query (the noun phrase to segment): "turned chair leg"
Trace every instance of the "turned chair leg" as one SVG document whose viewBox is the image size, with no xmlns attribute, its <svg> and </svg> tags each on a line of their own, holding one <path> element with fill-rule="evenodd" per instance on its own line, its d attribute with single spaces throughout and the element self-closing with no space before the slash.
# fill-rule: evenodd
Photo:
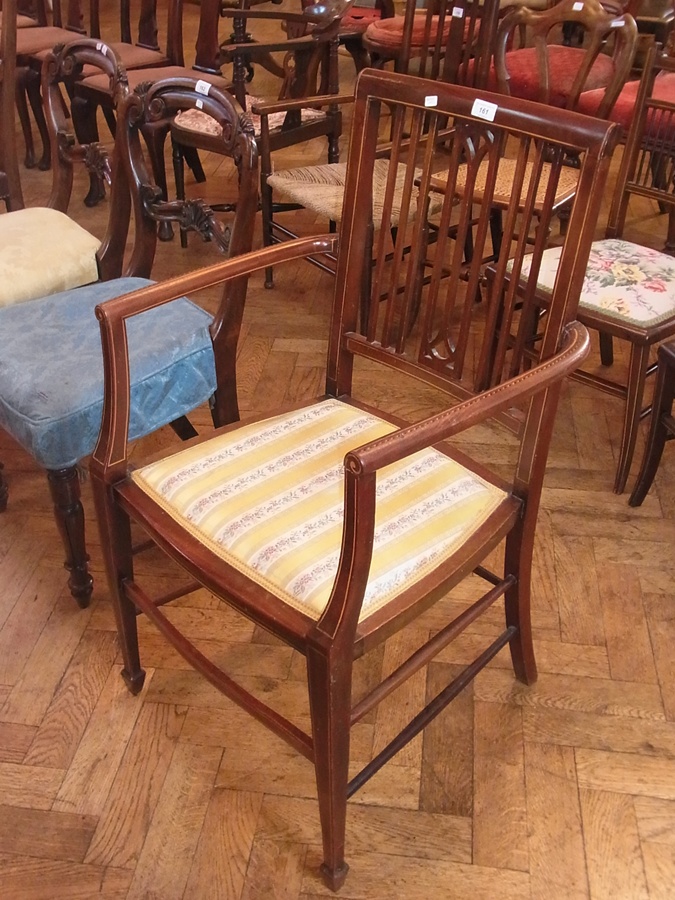
<svg viewBox="0 0 675 900">
<path fill-rule="evenodd" d="M 673 436 L 672 419 L 672 410 L 675 397 L 675 353 L 672 348 L 661 347 L 659 351 L 659 366 L 652 407 L 651 421 L 649 433 L 639 474 L 629 501 L 630 507 L 636 507 L 641 505 L 651 487 L 662 456 L 666 441 Z"/>
<path fill-rule="evenodd" d="M 86 551 L 84 513 L 80 498 L 81 494 L 77 468 L 73 466 L 58 470 L 48 470 L 47 475 L 53 502 L 56 522 L 66 553 L 65 567 L 71 573 L 68 582 L 71 593 L 81 608 L 87 608 L 93 589 L 93 580 L 88 569 L 88 556 Z"/>
<path fill-rule="evenodd" d="M 343 885 L 349 868 L 344 859 L 350 734 L 351 666 L 337 661 L 324 653 L 313 650 L 307 655 L 307 670 L 315 765 L 324 857 L 321 872 L 328 887 L 335 892 Z M 335 645 L 328 652 L 337 656 Z"/>
</svg>

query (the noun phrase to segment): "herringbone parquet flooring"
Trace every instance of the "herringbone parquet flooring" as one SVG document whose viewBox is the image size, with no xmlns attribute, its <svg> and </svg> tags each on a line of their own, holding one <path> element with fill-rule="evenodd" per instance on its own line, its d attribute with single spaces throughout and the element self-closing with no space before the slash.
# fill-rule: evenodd
<svg viewBox="0 0 675 900">
<path fill-rule="evenodd" d="M 340 896 L 354 900 L 477 900 L 483 898 L 670 900 L 675 894 L 675 578 L 675 452 L 668 453 L 650 496 L 637 511 L 610 491 L 621 423 L 619 402 L 570 383 L 561 402 L 540 515 L 534 573 L 533 610 L 540 679 L 532 688 L 515 683 L 504 651 L 424 734 L 405 748 L 350 804 L 348 823 L 349 876 Z M 10 506 L 0 518 L 0 896 L 9 900 L 150 900 L 317 899 L 329 893 L 319 880 L 320 838 L 312 767 L 196 676 L 147 624 L 141 627 L 146 686 L 136 699 L 124 689 L 87 482 L 83 487 L 95 589 L 90 609 L 79 610 L 67 591 L 60 544 L 52 518 L 44 475 L 8 437 L 0 433 L 0 453 L 10 485 Z M 239 359 L 243 413 L 260 410 L 321 390 L 331 279 L 306 265 L 279 272 L 275 291 L 265 291 L 259 278 L 252 283 Z M 284 713 L 307 723 L 303 660 L 202 593 L 178 604 L 174 616 L 200 644 Z M 454 668 L 469 660 L 475 644 L 500 625 L 496 609 L 354 730 L 352 754 L 356 765 L 368 759 Z M 469 596 L 470 585 L 443 600 L 418 623 L 359 664 L 363 682 L 388 670 Z M 159 246 L 157 278 L 213 261 L 215 250 L 192 239 L 188 252 L 173 243 Z M 630 237 L 661 246 L 666 223 L 652 208 L 631 208 Z M 85 211 L 78 181 L 71 212 L 83 224 L 102 233 L 107 208 Z M 207 160 L 209 192 L 229 189 L 218 160 Z M 25 179 L 28 201 L 46 195 L 46 175 L 31 172 Z M 508 465 L 510 447 L 492 437 L 480 451 Z M 159 583 L 172 579 L 172 571 L 157 555 L 144 563 Z M 422 411 L 423 399 L 408 395 L 393 398 L 400 409 Z M 196 424 L 208 428 L 207 410 L 198 411 Z M 151 441 L 176 441 L 170 432 Z"/>
</svg>

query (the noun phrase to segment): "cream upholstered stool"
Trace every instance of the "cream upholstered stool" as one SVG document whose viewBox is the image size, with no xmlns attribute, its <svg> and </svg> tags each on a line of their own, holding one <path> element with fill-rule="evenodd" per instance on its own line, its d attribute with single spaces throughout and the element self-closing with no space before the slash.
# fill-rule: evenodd
<svg viewBox="0 0 675 900">
<path fill-rule="evenodd" d="M 38 207 L 14 211 L 0 217 L 0 307 L 31 300 L 98 281 L 100 276 L 96 255 L 101 242 L 62 212 L 55 209 Z"/>
</svg>

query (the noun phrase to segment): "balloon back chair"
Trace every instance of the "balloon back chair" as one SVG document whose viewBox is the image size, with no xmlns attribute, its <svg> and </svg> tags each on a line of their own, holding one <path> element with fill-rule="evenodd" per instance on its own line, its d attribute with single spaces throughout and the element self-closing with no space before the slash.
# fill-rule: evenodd
<svg viewBox="0 0 675 900">
<path fill-rule="evenodd" d="M 200 200 L 166 203 L 147 170 L 138 132 L 146 119 L 169 120 L 179 111 L 201 104 L 222 127 L 220 153 L 232 156 L 239 171 L 239 202 L 229 242 L 231 256 L 250 249 L 257 202 L 257 154 L 250 122 L 237 111 L 228 95 L 214 89 L 207 98 L 197 91 L 197 78 L 159 81 L 145 93 L 128 93 L 118 102 L 119 120 L 114 155 L 108 228 L 99 255 L 107 280 L 0 308 L 0 424 L 47 472 L 58 527 L 65 546 L 70 591 L 81 606 L 86 606 L 92 593 L 92 579 L 88 571 L 83 514 L 80 498 L 78 465 L 92 452 L 99 429 L 103 397 L 103 363 L 94 309 L 98 303 L 148 284 L 155 250 L 158 223 L 169 220 L 199 231 L 205 237 L 218 238 L 221 245 L 228 243 L 211 210 Z M 213 408 L 214 421 L 226 421 L 227 397 L 234 379 L 227 360 L 215 367 L 213 347 L 223 340 L 219 324 L 223 311 L 214 317 L 185 298 L 139 320 L 131 341 L 133 384 L 132 434 L 140 437 L 170 422 L 181 438 L 196 433 L 184 415 L 216 396 Z M 118 66 L 111 51 L 101 52 L 94 41 L 85 38 L 50 55 L 45 62 L 45 90 L 48 120 L 54 124 L 54 153 L 74 143 L 61 104 L 60 85 L 79 67 L 97 62 L 112 79 Z M 241 289 L 235 284 L 223 303 L 242 304 Z M 123 257 L 133 211 L 133 241 L 125 263 Z M 39 243 L 30 260 L 40 259 Z M 165 391 L 167 381 L 172 381 L 172 391 Z"/>
<path fill-rule="evenodd" d="M 313 762 L 317 781 L 326 883 L 336 891 L 348 873 L 344 852 L 347 799 L 445 707 L 502 647 L 509 645 L 517 678 L 531 684 L 536 677 L 529 613 L 530 570 L 538 506 L 560 383 L 586 356 L 587 333 L 573 321 L 609 161 L 619 127 L 578 115 L 479 91 L 397 74 L 364 70 L 357 83 L 328 345 L 325 395 L 311 401 L 220 430 L 178 452 L 128 466 L 129 375 L 125 335 L 136 317 L 192 290 L 315 254 L 339 243 L 336 236 L 296 239 L 98 306 L 105 360 L 105 412 L 90 471 L 124 662 L 123 677 L 134 694 L 143 686 L 137 628 L 138 612 L 146 614 L 173 645 L 209 681 Z M 487 304 L 473 303 L 481 265 L 463 263 L 462 234 L 474 219 L 470 195 L 458 202 L 453 185 L 459 164 L 488 156 L 495 166 L 506 141 L 518 144 L 520 163 L 509 217 L 530 223 L 533 198 L 518 200 L 526 160 L 540 173 L 544 154 L 553 161 L 552 184 L 567 146 L 580 153 L 579 186 L 554 292 L 554 308 L 535 359 L 510 360 L 515 374 L 482 394 L 475 387 L 488 360 L 500 311 L 511 301 L 498 283 Z M 307 664 L 311 734 L 305 732 L 230 677 L 187 639 L 165 604 L 170 597 L 151 597 L 134 567 L 131 522 L 184 568 L 187 594 L 201 586 L 300 652 Z M 350 727 L 502 596 L 505 603 L 505 629 L 361 771 L 349 773 Z M 472 572 L 485 580 L 485 592 L 365 697 L 352 697 L 352 662 L 402 628 Z M 456 448 L 449 439 L 475 425 L 498 419 L 519 434 L 517 461 L 508 478 Z M 449 172 L 437 211 L 443 237 L 457 221 L 458 240 L 439 237 L 431 281 L 420 291 L 419 271 L 424 259 L 432 174 L 439 165 Z M 406 206 L 390 260 L 380 253 L 366 304 L 361 302 L 365 271 L 370 271 L 371 233 L 388 234 L 397 202 Z M 418 421 L 405 421 L 386 412 L 387 399 L 407 381 L 417 404 L 427 389 L 436 399 L 417 407 Z M 372 173 L 382 133 L 394 128 L 386 189 L 379 200 L 374 195 Z M 500 253 L 499 267 L 521 266 L 528 243 L 520 239 Z M 537 256 L 542 256 L 550 202 L 534 236 Z M 476 237 L 489 243 L 488 206 L 482 204 Z M 504 564 L 488 570 L 486 557 L 504 541 Z M 530 291 L 536 289 L 536 265 L 530 273 Z"/>
<path fill-rule="evenodd" d="M 487 79 L 499 12 L 499 0 L 457 0 L 453 3 L 437 3 L 423 14 L 427 23 L 426 38 L 413 45 L 413 17 L 406 18 L 402 52 L 398 60 L 398 69 L 406 74 L 409 65 L 412 73 L 435 80 L 483 88 Z M 344 162 L 325 165 L 305 166 L 276 171 L 266 177 L 268 191 L 276 193 L 285 202 L 274 204 L 278 210 L 294 210 L 305 208 L 328 220 L 331 230 L 340 222 L 346 173 Z M 263 209 L 263 238 L 266 245 L 295 237 L 286 225 Z M 382 147 L 374 163 L 373 178 L 377 190 L 382 193 L 386 183 L 387 160 L 390 144 L 389 136 L 382 134 Z M 335 258 L 324 256 L 312 261 L 327 271 L 335 272 Z M 273 275 L 269 269 L 266 284 L 271 288 Z M 395 218 L 391 227 L 399 227 Z"/>
<path fill-rule="evenodd" d="M 157 0 L 116 0 L 102 5 L 99 0 L 54 0 L 53 26 L 33 29 L 18 38 L 18 51 L 22 72 L 17 99 L 26 145 L 26 166 L 37 164 L 24 93 L 28 94 L 43 143 L 42 158 L 37 162 L 38 168 L 48 168 L 50 159 L 48 137 L 41 107 L 40 88 L 40 70 L 45 57 L 55 44 L 68 42 L 78 35 L 105 41 L 128 71 L 183 64 L 182 1 L 168 0 L 166 7 L 166 18 L 160 22 L 157 12 Z M 110 109 L 105 107 L 104 111 L 114 132 L 114 120 Z M 117 14 L 117 27 L 111 29 L 108 18 L 113 13 Z M 106 12 L 106 28 L 101 27 L 102 9 Z M 62 6 L 67 16 L 62 16 Z M 159 42 L 160 33 L 163 46 Z"/>
<path fill-rule="evenodd" d="M 611 379 L 596 370 L 580 371 L 575 377 L 605 392 L 623 399 L 625 406 L 613 491 L 620 493 L 624 490 L 629 474 L 641 418 L 649 415 L 650 407 L 644 401 L 646 378 L 656 368 L 650 353 L 658 343 L 675 335 L 675 262 L 672 257 L 675 243 L 675 99 L 660 99 L 656 92 L 660 75 L 675 73 L 675 60 L 662 56 L 653 45 L 648 53 L 636 100 L 635 111 L 618 175 L 604 240 L 593 242 L 579 307 L 579 318 L 586 326 L 599 332 L 602 367 L 613 365 L 612 338 L 629 343 L 630 351 L 627 373 L 622 381 L 618 375 Z M 630 197 L 651 198 L 669 210 L 667 244 L 668 252 L 661 252 L 622 239 Z M 540 272 L 541 297 L 545 300 L 555 274 L 558 249 L 552 248 L 546 252 Z"/>
</svg>

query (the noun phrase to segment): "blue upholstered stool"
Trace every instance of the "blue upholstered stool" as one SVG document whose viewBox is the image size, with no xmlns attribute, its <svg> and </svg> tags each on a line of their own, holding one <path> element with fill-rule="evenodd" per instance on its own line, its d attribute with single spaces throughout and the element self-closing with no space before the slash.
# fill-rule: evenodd
<svg viewBox="0 0 675 900">
<path fill-rule="evenodd" d="M 47 470 L 57 520 L 67 552 L 66 566 L 71 572 L 68 586 L 82 607 L 88 603 L 93 583 L 88 571 L 76 464 L 94 450 L 101 421 L 103 397 L 103 363 L 99 326 L 94 311 L 97 304 L 153 283 L 143 278 L 120 278 L 75 289 L 0 310 L 0 425 Z M 183 297 L 160 308 L 143 313 L 130 321 L 128 337 L 131 357 L 131 407 L 130 436 L 136 439 L 180 418 L 212 397 L 216 384 L 213 348 L 209 332 L 210 315 Z"/>
</svg>

